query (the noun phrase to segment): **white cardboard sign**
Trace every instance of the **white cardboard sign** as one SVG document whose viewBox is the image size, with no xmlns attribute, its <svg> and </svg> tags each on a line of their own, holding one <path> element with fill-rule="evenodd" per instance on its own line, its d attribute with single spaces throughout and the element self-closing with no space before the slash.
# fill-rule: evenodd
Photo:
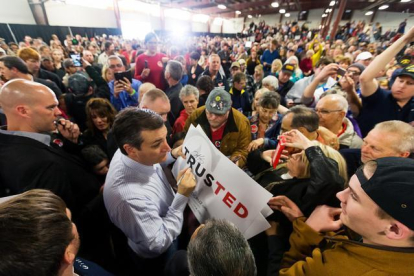
<svg viewBox="0 0 414 276">
<path fill-rule="evenodd" d="M 225 156 L 213 145 L 200 126 L 196 128 L 191 126 L 186 136 L 182 149 L 186 156 L 186 160 L 179 157 L 173 168 L 173 174 L 176 176 L 179 170 L 190 167 L 197 180 L 197 186 L 190 197 L 189 206 L 200 223 L 204 223 L 208 218 L 226 219 L 235 224 L 247 239 L 248 239 L 271 227 L 265 218 L 273 212 L 267 204 L 272 195 L 252 179 Z"/>
</svg>

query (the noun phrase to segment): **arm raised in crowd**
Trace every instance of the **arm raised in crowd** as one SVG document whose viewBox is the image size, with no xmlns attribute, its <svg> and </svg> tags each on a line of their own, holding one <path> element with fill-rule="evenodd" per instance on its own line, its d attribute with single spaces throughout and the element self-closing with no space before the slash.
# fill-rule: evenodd
<svg viewBox="0 0 414 276">
<path fill-rule="evenodd" d="M 110 91 L 107 83 L 106 82 L 98 72 L 93 68 L 89 62 L 84 59 L 83 58 L 82 63 L 82 64 L 85 70 L 96 85 L 97 87 L 95 92 L 96 96 L 110 100 Z"/>
<path fill-rule="evenodd" d="M 395 42 L 389 47 L 381 54 L 374 59 L 370 64 L 363 72 L 360 77 L 361 91 L 361 95 L 364 97 L 369 97 L 377 91 L 378 87 L 378 83 L 376 79 L 377 74 L 393 59 L 404 46 L 413 40 L 414 36 L 414 26 L 408 32 Z"/>
<path fill-rule="evenodd" d="M 347 100 L 349 105 L 349 109 L 350 109 L 354 117 L 356 117 L 359 115 L 360 111 L 362 108 L 362 104 L 361 100 L 356 92 L 354 82 L 352 78 L 346 75 L 339 80 L 342 89 L 347 93 Z"/>
<path fill-rule="evenodd" d="M 302 96 L 302 100 L 300 101 L 306 105 L 308 105 L 312 103 L 314 98 L 314 94 L 318 86 L 321 82 L 325 82 L 328 77 L 336 74 L 339 67 L 339 65 L 337 64 L 333 63 L 326 66 L 322 69 L 319 74 L 315 75 L 311 83 L 306 87 Z"/>
</svg>

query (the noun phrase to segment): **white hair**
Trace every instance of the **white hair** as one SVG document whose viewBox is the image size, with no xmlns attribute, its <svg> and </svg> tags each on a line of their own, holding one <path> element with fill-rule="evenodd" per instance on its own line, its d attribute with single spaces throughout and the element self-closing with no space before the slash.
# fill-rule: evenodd
<svg viewBox="0 0 414 276">
<path fill-rule="evenodd" d="M 339 109 L 345 112 L 345 115 L 348 111 L 349 105 L 345 97 L 340 94 L 329 94 L 323 97 L 323 99 L 325 99 L 337 102 L 338 106 L 338 110 Z"/>
<path fill-rule="evenodd" d="M 274 76 L 270 75 L 268 76 L 264 78 L 263 78 L 262 83 L 263 87 L 265 85 L 268 85 L 274 88 L 274 89 L 276 92 L 279 87 L 278 83 L 278 79 Z"/>
<path fill-rule="evenodd" d="M 398 139 L 398 143 L 395 143 L 391 146 L 401 153 L 405 152 L 414 153 L 414 127 L 407 123 L 402 121 L 394 120 L 390 120 L 392 121 L 387 121 L 379 123 L 375 125 L 374 129 L 389 134 L 394 135 Z"/>
</svg>

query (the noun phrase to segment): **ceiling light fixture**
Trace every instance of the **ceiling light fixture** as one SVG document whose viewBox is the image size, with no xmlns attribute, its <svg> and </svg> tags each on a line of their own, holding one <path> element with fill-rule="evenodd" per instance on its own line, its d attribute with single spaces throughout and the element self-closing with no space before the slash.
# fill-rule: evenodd
<svg viewBox="0 0 414 276">
<path fill-rule="evenodd" d="M 331 1 L 329 4 L 329 6 L 334 6 L 335 5 L 335 1 Z"/>
<path fill-rule="evenodd" d="M 383 5 L 378 8 L 380 10 L 384 10 L 388 8 L 390 6 L 386 5 Z"/>
<path fill-rule="evenodd" d="M 323 18 L 328 16 L 326 15 L 328 14 L 323 14 L 322 16 Z"/>
<path fill-rule="evenodd" d="M 272 5 L 271 6 L 275 8 L 279 7 L 279 3 L 278 2 L 274 2 L 270 4 Z"/>
<path fill-rule="evenodd" d="M 369 11 L 364 14 L 366 15 L 369 16 L 367 15 L 372 15 L 373 13 L 373 11 Z"/>
<path fill-rule="evenodd" d="M 285 17 L 290 17 L 290 13 L 285 13 Z"/>
<path fill-rule="evenodd" d="M 252 18 L 252 15 L 248 15 L 248 18 Z"/>
<path fill-rule="evenodd" d="M 220 5 L 216 6 L 220 9 L 224 9 L 222 10 L 226 9 L 226 6 L 222 4 L 218 4 Z"/>
<path fill-rule="evenodd" d="M 410 2 L 410 0 L 401 0 L 402 3 Z"/>
<path fill-rule="evenodd" d="M 239 15 L 241 14 L 241 11 L 236 10 L 238 11 L 234 12 Z"/>
<path fill-rule="evenodd" d="M 283 14 L 287 11 L 285 9 L 281 9 L 280 8 L 279 13 Z"/>
</svg>

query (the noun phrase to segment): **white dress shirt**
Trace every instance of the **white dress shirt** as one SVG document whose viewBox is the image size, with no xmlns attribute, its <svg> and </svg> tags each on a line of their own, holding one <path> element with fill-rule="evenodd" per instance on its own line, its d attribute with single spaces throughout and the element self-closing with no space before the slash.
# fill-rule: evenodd
<svg viewBox="0 0 414 276">
<path fill-rule="evenodd" d="M 117 227 L 121 229 L 128 239 L 128 243 L 132 250 L 139 256 L 145 258 L 154 258 L 166 251 L 181 232 L 183 221 L 183 212 L 188 201 L 188 198 L 180 194 L 175 194 L 168 181 L 164 173 L 160 164 L 149 166 L 138 163 L 122 153 L 118 149 L 111 162 L 104 189 L 104 200 L 107 211 L 111 220 Z M 174 160 L 169 152 L 166 164 L 172 163 Z"/>
</svg>

